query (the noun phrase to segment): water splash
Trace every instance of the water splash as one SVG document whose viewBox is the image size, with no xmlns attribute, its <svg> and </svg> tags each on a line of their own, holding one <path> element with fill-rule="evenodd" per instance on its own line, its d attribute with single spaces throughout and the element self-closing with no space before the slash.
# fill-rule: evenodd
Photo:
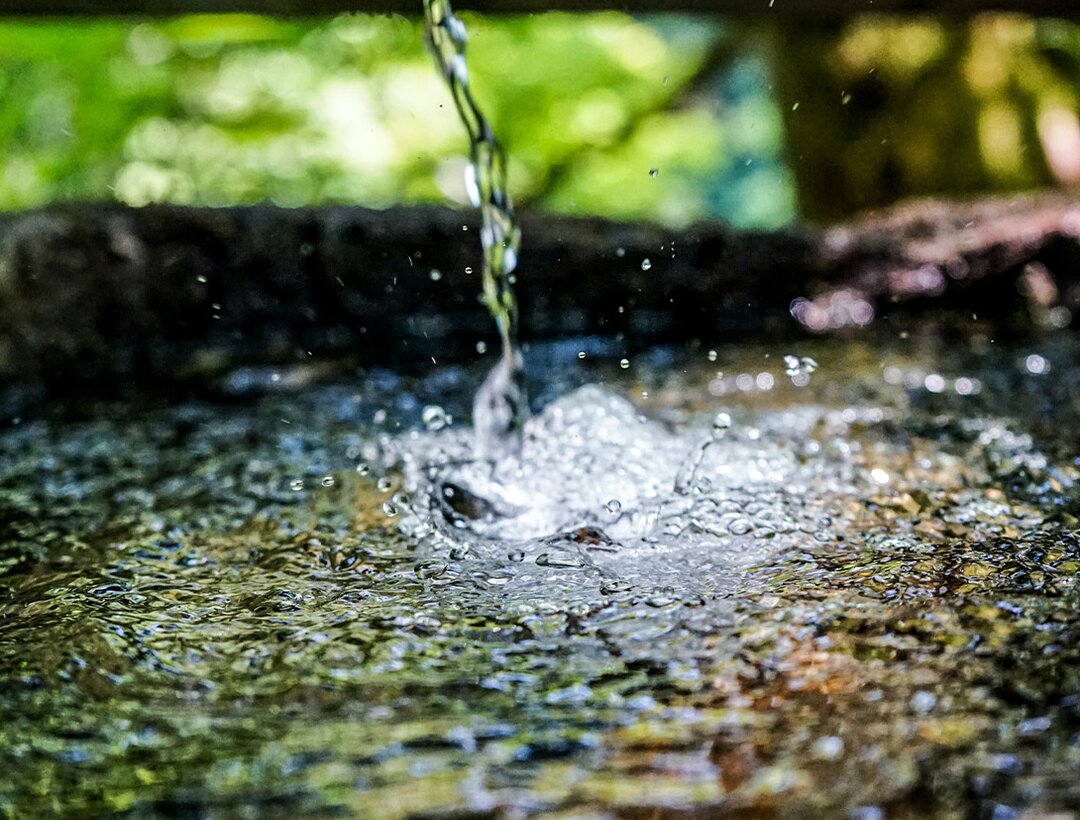
<svg viewBox="0 0 1080 820">
<path fill-rule="evenodd" d="M 424 0 L 425 29 L 428 46 L 448 86 L 470 142 L 470 162 L 466 169 L 466 187 L 472 204 L 481 209 L 484 299 L 497 325 L 501 340 L 501 358 L 477 392 L 474 404 L 475 451 L 478 458 L 493 461 L 520 450 L 521 431 L 528 412 L 523 359 L 517 348 L 518 309 L 512 286 L 512 274 L 517 265 L 521 236 L 507 189 L 506 154 L 476 102 L 470 89 L 466 59 L 467 31 L 446 0 Z"/>
</svg>

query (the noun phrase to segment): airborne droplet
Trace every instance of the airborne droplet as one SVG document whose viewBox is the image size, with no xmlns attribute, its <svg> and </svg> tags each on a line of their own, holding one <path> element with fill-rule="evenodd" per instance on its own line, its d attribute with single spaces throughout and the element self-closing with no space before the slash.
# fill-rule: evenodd
<svg viewBox="0 0 1080 820">
<path fill-rule="evenodd" d="M 427 430 L 432 432 L 436 432 L 445 428 L 450 422 L 449 418 L 441 406 L 435 405 L 428 405 L 423 409 L 421 417 L 422 422 Z"/>
<path fill-rule="evenodd" d="M 723 411 L 714 416 L 712 424 L 712 430 L 713 438 L 716 439 L 723 437 L 730 428 L 732 424 L 731 416 Z"/>
</svg>

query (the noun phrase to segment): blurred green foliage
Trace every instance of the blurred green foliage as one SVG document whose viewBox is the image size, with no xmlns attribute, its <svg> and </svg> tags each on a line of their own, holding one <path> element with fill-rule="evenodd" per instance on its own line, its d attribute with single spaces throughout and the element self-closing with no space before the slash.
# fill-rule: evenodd
<svg viewBox="0 0 1080 820">
<path fill-rule="evenodd" d="M 1080 27 L 1062 21 L 995 15 L 948 21 L 870 16 L 819 26 L 752 25 L 676 15 L 636 18 L 614 13 L 488 19 L 469 14 L 471 75 L 479 97 L 511 154 L 511 191 L 522 206 L 682 225 L 700 217 L 721 217 L 743 226 L 775 227 L 796 215 L 826 220 L 912 194 L 958 194 L 1080 182 Z M 466 201 L 463 179 L 465 137 L 422 43 L 419 19 L 355 15 L 318 22 L 288 22 L 238 15 L 183 17 L 160 22 L 0 22 L 0 209 L 26 208 L 61 199 L 116 198 L 134 204 L 163 201 L 217 205 L 269 201 L 284 204 Z"/>
<path fill-rule="evenodd" d="M 0 208 L 25 208 L 57 199 L 115 197 L 134 204 L 162 201 L 218 205 L 269 200 L 286 205 L 332 202 L 371 204 L 451 200 L 464 203 L 464 135 L 423 45 L 419 20 L 357 15 L 316 24 L 281 22 L 253 16 L 194 16 L 158 23 L 0 24 Z M 471 34 L 470 70 L 480 98 L 511 153 L 511 188 L 518 202 L 545 208 L 680 223 L 711 214 L 745 223 L 776 224 L 792 216 L 793 193 L 781 160 L 781 120 L 760 76 L 752 92 L 720 97 L 710 85 L 734 62 L 729 35 L 718 22 L 679 17 L 642 20 L 609 12 L 584 16 L 557 14 L 494 21 L 466 15 Z M 723 199 L 729 177 L 740 176 L 748 150 L 768 180 L 768 196 Z"/>
</svg>

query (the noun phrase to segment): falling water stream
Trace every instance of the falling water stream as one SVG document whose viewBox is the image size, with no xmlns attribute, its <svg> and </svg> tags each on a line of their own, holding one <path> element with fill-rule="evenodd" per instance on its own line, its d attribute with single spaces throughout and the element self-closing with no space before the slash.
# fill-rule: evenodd
<svg viewBox="0 0 1080 820">
<path fill-rule="evenodd" d="M 518 310 L 513 289 L 513 273 L 517 265 L 521 236 L 507 188 L 506 154 L 471 93 L 466 58 L 467 33 L 463 23 L 453 12 L 448 0 L 424 0 L 426 40 L 437 66 L 449 87 L 460 118 L 469 136 L 470 159 L 466 172 L 466 185 L 472 204 L 481 209 L 482 272 L 484 299 L 497 325 L 501 341 L 501 357 L 478 391 L 473 407 L 476 455 L 481 458 L 495 460 L 519 450 L 522 425 L 529 414 L 523 360 L 517 345 Z"/>
</svg>

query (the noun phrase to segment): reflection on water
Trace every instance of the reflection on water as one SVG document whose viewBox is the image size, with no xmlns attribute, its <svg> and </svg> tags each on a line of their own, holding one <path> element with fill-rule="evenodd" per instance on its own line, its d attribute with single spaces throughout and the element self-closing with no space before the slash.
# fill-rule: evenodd
<svg viewBox="0 0 1080 820">
<path fill-rule="evenodd" d="M 1065 336 L 1017 346 L 819 343 L 792 350 L 651 351 L 622 364 L 558 347 L 533 351 L 547 406 L 527 424 L 520 462 L 495 469 L 475 464 L 463 426 L 475 374 L 447 368 L 419 381 L 384 373 L 223 406 L 193 402 L 158 410 L 101 406 L 93 419 L 27 419 L 0 434 L 0 702 L 0 812 L 37 817 L 48 812 L 270 816 L 343 812 L 361 816 L 669 816 L 841 814 L 958 817 L 1030 804 L 1052 812 L 1076 805 L 1080 750 L 1080 621 L 1075 580 L 1080 561 L 1075 429 L 1080 402 L 1076 341 Z M 821 363 L 807 381 L 788 373 L 785 354 Z"/>
</svg>

